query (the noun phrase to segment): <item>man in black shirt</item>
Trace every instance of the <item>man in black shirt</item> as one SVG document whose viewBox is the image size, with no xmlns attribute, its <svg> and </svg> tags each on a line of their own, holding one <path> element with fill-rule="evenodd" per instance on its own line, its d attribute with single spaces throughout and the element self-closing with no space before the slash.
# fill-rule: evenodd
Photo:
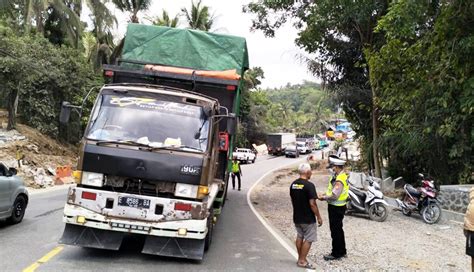
<svg viewBox="0 0 474 272">
<path fill-rule="evenodd" d="M 317 218 L 318 226 L 322 226 L 322 217 L 321 217 L 316 203 L 317 195 L 315 187 L 313 183 L 309 182 L 312 173 L 310 165 L 307 163 L 302 163 L 298 169 L 300 177 L 290 185 L 290 193 L 293 209 L 293 219 L 297 233 L 296 244 L 298 255 L 298 260 L 297 265 L 304 268 L 315 269 L 306 259 L 312 244 L 316 239 L 316 220 L 315 215 Z"/>
</svg>

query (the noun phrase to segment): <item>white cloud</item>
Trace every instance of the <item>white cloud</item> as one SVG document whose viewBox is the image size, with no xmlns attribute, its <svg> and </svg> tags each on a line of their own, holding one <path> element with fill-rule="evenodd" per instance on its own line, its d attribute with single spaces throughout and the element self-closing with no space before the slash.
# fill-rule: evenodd
<svg viewBox="0 0 474 272">
<path fill-rule="evenodd" d="M 309 73 L 305 64 L 299 62 L 297 55 L 305 53 L 293 43 L 297 36 L 297 31 L 290 25 L 283 26 L 276 34 L 275 38 L 265 38 L 260 31 L 252 32 L 250 30 L 252 15 L 246 14 L 242 12 L 242 6 L 250 1 L 246 0 L 203 0 L 202 3 L 210 7 L 212 12 L 217 16 L 215 24 L 216 32 L 245 37 L 248 45 L 250 63 L 250 67 L 261 66 L 265 73 L 265 78 L 262 82 L 262 87 L 277 87 L 285 85 L 289 82 L 292 83 L 299 83 L 304 80 L 315 81 L 320 81 Z M 163 9 L 167 11 L 171 16 L 181 13 L 181 7 L 191 8 L 191 0 L 153 0 L 149 10 L 139 15 L 141 22 L 146 23 L 145 16 L 153 16 L 160 15 Z M 118 20 L 119 24 L 116 34 L 122 36 L 125 32 L 128 16 L 115 9 L 114 12 Z M 182 28 L 186 25 L 183 17 L 181 20 Z M 83 15 L 85 21 L 87 17 Z"/>
</svg>

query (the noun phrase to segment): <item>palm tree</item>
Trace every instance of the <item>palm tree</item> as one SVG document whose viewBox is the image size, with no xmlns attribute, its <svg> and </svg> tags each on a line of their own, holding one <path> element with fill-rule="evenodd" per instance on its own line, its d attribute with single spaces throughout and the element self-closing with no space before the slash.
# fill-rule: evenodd
<svg viewBox="0 0 474 272">
<path fill-rule="evenodd" d="M 193 0 L 190 12 L 186 8 L 182 8 L 182 11 L 189 25 L 189 28 L 198 30 L 209 31 L 212 27 L 216 16 L 210 14 L 209 6 L 201 6 L 201 0 L 199 0 L 196 5 Z"/>
<path fill-rule="evenodd" d="M 148 19 L 153 25 L 162 26 L 172 27 L 175 28 L 179 24 L 179 20 L 178 16 L 173 17 L 175 18 L 170 18 L 169 14 L 164 10 L 162 12 L 162 16 L 150 17 Z"/>
<path fill-rule="evenodd" d="M 60 24 L 59 28 L 62 29 L 65 34 L 74 46 L 78 47 L 83 28 L 83 24 L 80 20 L 81 4 L 81 0 L 24 0 L 23 4 L 24 8 L 23 15 L 25 32 L 28 34 L 33 20 L 34 19 L 37 34 L 45 35 L 45 22 L 53 12 L 49 9 L 53 9 L 54 15 L 60 17 L 56 22 Z"/>
<path fill-rule="evenodd" d="M 142 11 L 147 10 L 150 5 L 151 1 L 149 0 L 112 0 L 112 1 L 119 10 L 123 12 L 127 12 L 131 13 L 130 20 L 133 23 L 139 23 L 139 21 L 137 15 L 139 11 Z"/>
<path fill-rule="evenodd" d="M 107 2 L 110 2 L 110 0 L 84 0 L 87 5 L 91 11 L 91 17 L 93 25 L 93 30 L 94 36 L 98 39 L 100 39 L 109 33 L 113 27 L 117 24 L 117 20 L 115 16 L 109 10 L 106 5 Z"/>
</svg>

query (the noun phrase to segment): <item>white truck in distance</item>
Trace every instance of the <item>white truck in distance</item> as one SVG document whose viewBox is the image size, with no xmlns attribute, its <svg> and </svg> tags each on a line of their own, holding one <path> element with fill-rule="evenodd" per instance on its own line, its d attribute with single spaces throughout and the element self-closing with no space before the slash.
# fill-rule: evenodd
<svg viewBox="0 0 474 272">
<path fill-rule="evenodd" d="M 301 141 L 297 141 L 296 144 L 296 146 L 300 154 L 306 154 L 311 153 L 312 150 L 308 147 L 306 142 Z"/>
<path fill-rule="evenodd" d="M 256 157 L 256 155 L 252 150 L 244 148 L 237 148 L 235 152 L 233 153 L 233 157 L 237 159 L 238 161 L 248 163 L 255 163 Z"/>
</svg>

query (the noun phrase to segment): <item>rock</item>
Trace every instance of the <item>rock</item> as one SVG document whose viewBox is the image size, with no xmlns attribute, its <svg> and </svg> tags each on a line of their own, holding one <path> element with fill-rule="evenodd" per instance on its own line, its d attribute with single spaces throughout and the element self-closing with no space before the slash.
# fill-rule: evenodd
<svg viewBox="0 0 474 272">
<path fill-rule="evenodd" d="M 35 184 L 39 185 L 41 187 L 45 187 L 53 184 L 53 179 L 47 175 L 44 169 L 42 168 L 38 168 L 34 171 L 33 175 Z"/>
<path fill-rule="evenodd" d="M 75 183 L 75 181 L 73 177 L 64 177 L 60 178 L 56 178 L 55 181 L 55 185 L 73 184 Z"/>
<path fill-rule="evenodd" d="M 56 171 L 50 167 L 47 167 L 48 174 L 53 175 L 51 176 L 55 176 L 56 175 Z"/>
<path fill-rule="evenodd" d="M 27 149 L 31 151 L 34 151 L 35 153 L 39 153 L 39 150 L 37 146 L 33 144 L 30 144 L 26 146 Z"/>
</svg>

